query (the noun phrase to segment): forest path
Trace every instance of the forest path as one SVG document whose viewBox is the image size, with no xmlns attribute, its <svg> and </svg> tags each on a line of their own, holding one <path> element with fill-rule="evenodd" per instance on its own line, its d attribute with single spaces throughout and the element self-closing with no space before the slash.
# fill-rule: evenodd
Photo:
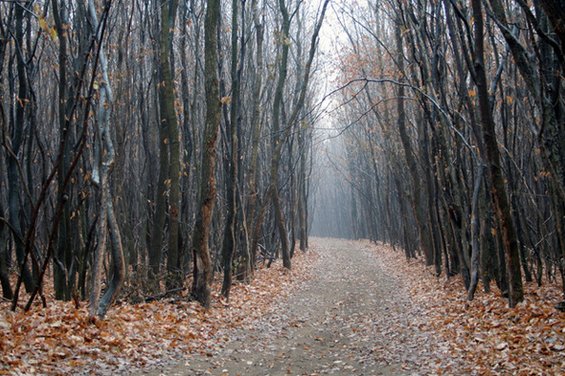
<svg viewBox="0 0 565 376">
<path fill-rule="evenodd" d="M 429 351 L 428 336 L 414 328 L 418 314 L 411 303 L 407 289 L 399 279 L 386 272 L 374 250 L 369 250 L 366 243 L 332 239 L 313 239 L 320 256 L 312 270 L 313 277 L 302 285 L 286 299 L 279 301 L 271 312 L 256 322 L 251 328 L 239 329 L 227 334 L 230 339 L 218 352 L 205 355 L 193 355 L 184 363 L 172 367 L 150 371 L 150 375 L 227 375 L 231 376 L 274 375 L 390 375 L 427 373 L 423 368 L 425 353 Z"/>
</svg>

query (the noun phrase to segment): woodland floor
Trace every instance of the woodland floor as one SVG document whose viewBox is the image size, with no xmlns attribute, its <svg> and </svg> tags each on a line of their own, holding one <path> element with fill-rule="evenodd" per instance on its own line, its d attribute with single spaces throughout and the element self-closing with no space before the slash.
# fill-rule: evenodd
<svg viewBox="0 0 565 376">
<path fill-rule="evenodd" d="M 526 302 L 514 310 L 509 310 L 500 296 L 479 294 L 472 304 L 465 302 L 462 286 L 453 278 L 449 283 L 436 278 L 418 261 L 406 262 L 400 252 L 394 252 L 387 246 L 333 239 L 316 239 L 314 243 L 320 257 L 310 271 L 312 278 L 303 283 L 286 299 L 276 302 L 271 311 L 257 321 L 230 332 L 225 346 L 215 352 L 193 357 L 175 366 L 155 369 L 147 373 L 151 375 L 351 375 L 510 374 L 529 375 L 565 374 L 565 316 L 551 307 L 549 295 L 558 293 L 555 289 L 539 290 L 529 286 Z M 542 292 L 548 300 L 540 303 Z"/>
<path fill-rule="evenodd" d="M 230 339 L 222 350 L 207 356 L 196 356 L 177 366 L 151 371 L 151 375 L 306 375 L 393 375 L 430 372 L 426 364 L 432 349 L 432 338 L 419 330 L 413 325 L 418 319 L 418 314 L 403 283 L 385 270 L 371 249 L 358 242 L 328 239 L 317 239 L 315 243 L 320 256 L 312 271 L 312 278 L 304 283 L 287 298 L 276 303 L 270 313 L 251 325 L 237 330 L 230 334 Z"/>
<path fill-rule="evenodd" d="M 123 303 L 111 310 L 106 320 L 92 324 L 87 321 L 85 307 L 76 308 L 74 304 L 50 301 L 48 309 L 35 308 L 30 312 L 9 313 L 6 303 L 0 304 L 0 374 L 40 374 L 236 375 L 426 375 L 430 374 L 523 375 L 550 375 L 565 374 L 565 315 L 552 307 L 560 298 L 559 288 L 548 284 L 540 288 L 526 284 L 526 300 L 514 309 L 508 309 L 504 300 L 495 292 L 488 294 L 479 291 L 474 302 L 466 302 L 460 278 L 437 278 L 418 260 L 406 261 L 400 252 L 394 252 L 390 247 L 367 242 L 329 239 L 312 239 L 312 252 L 295 255 L 292 272 L 288 272 L 277 263 L 270 269 L 260 268 L 252 285 L 235 284 L 229 304 L 215 294 L 212 309 L 207 311 L 181 297 L 134 305 Z"/>
</svg>

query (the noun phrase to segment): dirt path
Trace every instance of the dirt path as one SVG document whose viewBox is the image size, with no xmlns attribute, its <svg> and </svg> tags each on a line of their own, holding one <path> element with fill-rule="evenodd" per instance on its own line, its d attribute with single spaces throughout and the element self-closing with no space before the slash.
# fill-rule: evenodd
<svg viewBox="0 0 565 376">
<path fill-rule="evenodd" d="M 239 375 L 243 376 L 262 375 L 406 375 L 427 373 L 427 365 L 422 361 L 431 350 L 428 336 L 417 329 L 418 313 L 414 308 L 401 281 L 385 272 L 374 252 L 364 248 L 363 243 L 338 240 L 316 239 L 315 243 L 321 257 L 313 269 L 314 277 L 305 283 L 287 299 L 279 303 L 271 312 L 250 328 L 241 329 L 231 333 L 223 333 L 230 338 L 223 348 L 214 353 L 193 356 L 184 363 L 168 368 L 163 368 L 150 371 L 150 375 Z"/>
</svg>

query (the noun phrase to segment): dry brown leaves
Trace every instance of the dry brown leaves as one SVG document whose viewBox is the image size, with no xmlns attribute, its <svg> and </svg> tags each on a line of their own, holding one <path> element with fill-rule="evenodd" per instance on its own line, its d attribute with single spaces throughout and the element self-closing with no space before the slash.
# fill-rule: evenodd
<svg viewBox="0 0 565 376">
<path fill-rule="evenodd" d="M 554 306 L 560 299 L 560 286 L 548 284 L 539 288 L 535 283 L 525 284 L 525 301 L 514 308 L 508 308 L 507 300 L 501 297 L 493 282 L 493 292 L 487 294 L 478 290 L 474 300 L 470 302 L 466 300 L 466 294 L 460 277 L 454 277 L 448 280 L 434 277 L 431 268 L 426 268 L 422 260 L 407 261 L 401 252 L 395 252 L 388 246 L 381 245 L 375 246 L 367 242 L 367 246 L 373 247 L 391 274 L 399 277 L 409 285 L 411 297 L 418 309 L 422 318 L 418 325 L 420 330 L 436 337 L 436 351 L 437 359 L 429 360 L 435 363 L 437 374 L 517 375 L 550 375 L 565 374 L 565 313 L 557 311 Z"/>
<path fill-rule="evenodd" d="M 293 260 L 293 270 L 288 271 L 277 262 L 270 268 L 259 268 L 251 285 L 235 284 L 232 289 L 229 303 L 223 300 L 218 293 L 214 293 L 212 308 L 206 312 L 199 304 L 182 299 L 150 302 L 133 305 L 124 303 L 112 308 L 106 318 L 93 323 L 89 322 L 85 303 L 77 310 L 73 303 L 52 301 L 45 310 L 38 306 L 27 312 L 19 311 L 15 313 L 9 311 L 9 303 L 0 303 L 0 374 L 106 374 L 146 367 L 170 359 L 179 358 L 190 353 L 207 353 L 223 345 L 222 331 L 252 322 L 266 313 L 276 300 L 287 295 L 302 281 L 308 278 L 308 271 L 316 257 L 312 251 L 306 254 L 297 251 Z M 214 285 L 213 291 L 220 291 L 219 282 Z"/>
</svg>

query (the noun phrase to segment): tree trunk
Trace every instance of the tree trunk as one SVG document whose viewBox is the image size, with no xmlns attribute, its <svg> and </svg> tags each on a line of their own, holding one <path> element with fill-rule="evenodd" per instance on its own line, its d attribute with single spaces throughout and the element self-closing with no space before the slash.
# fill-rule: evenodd
<svg viewBox="0 0 565 376">
<path fill-rule="evenodd" d="M 53 272 L 55 288 L 55 295 L 57 299 L 68 300 L 71 298 L 71 292 L 67 283 L 68 270 L 67 269 L 71 255 L 71 242 L 69 241 L 71 232 L 70 210 L 68 203 L 71 196 L 64 185 L 65 178 L 69 169 L 71 148 L 73 142 L 71 129 L 66 128 L 72 123 L 68 120 L 68 109 L 71 104 L 70 95 L 73 95 L 68 90 L 67 73 L 68 53 L 67 49 L 68 39 L 67 27 L 68 29 L 67 13 L 66 9 L 67 5 L 56 0 L 52 0 L 53 13 L 59 40 L 59 101 L 58 105 L 59 117 L 59 128 L 61 137 L 67 137 L 69 141 L 65 143 L 65 147 L 58 177 L 58 182 L 59 196 L 65 200 L 63 212 L 59 229 L 57 249 L 54 256 L 55 264 L 54 262 Z"/>
<path fill-rule="evenodd" d="M 565 55 L 565 3 L 561 0 L 538 0 L 544 10 L 552 25 L 554 31 L 558 37 L 560 41 L 561 49 L 562 56 Z M 561 63 L 565 68 L 565 61 L 561 61 Z"/>
<path fill-rule="evenodd" d="M 470 285 L 468 291 L 468 300 L 473 300 L 476 289 L 479 279 L 480 253 L 479 232 L 480 234 L 479 207 L 479 199 L 484 171 L 484 167 L 482 164 L 478 167 L 475 179 L 475 184 L 473 192 L 472 201 L 471 224 L 471 246 L 472 250 L 471 261 Z"/>
<path fill-rule="evenodd" d="M 167 269 L 168 275 L 166 281 L 167 289 L 179 288 L 182 284 L 182 272 L 179 260 L 179 249 L 178 245 L 179 233 L 180 193 L 180 135 L 178 121 L 175 109 L 175 84 L 173 72 L 173 54 L 171 50 L 178 0 L 161 0 L 161 23 L 159 49 L 159 63 L 161 78 L 159 86 L 160 124 L 160 129 L 165 129 L 166 138 L 159 146 L 168 150 L 168 160 L 167 177 L 165 185 L 168 189 L 168 225 L 169 231 L 167 261 Z M 160 239 L 162 227 L 155 227 L 156 235 L 156 240 Z M 164 213 L 158 213 L 161 216 L 164 220 Z M 159 195 L 164 196 L 165 191 Z"/>
<path fill-rule="evenodd" d="M 262 113 L 260 104 L 261 102 L 263 79 L 263 54 L 264 26 L 261 21 L 261 14 L 257 8 L 257 0 L 253 0 L 251 5 L 254 25 L 256 32 L 256 54 L 255 79 L 253 87 L 252 117 L 251 136 L 251 159 L 247 173 L 249 181 L 249 196 L 247 210 L 249 222 L 251 244 L 250 251 L 250 275 L 254 273 L 257 252 L 259 232 L 260 226 L 263 221 L 262 208 L 262 203 L 259 203 L 259 195 L 258 184 L 259 172 L 258 168 L 259 164 L 259 158 L 260 136 L 262 125 L 261 119 Z"/>
<path fill-rule="evenodd" d="M 2 297 L 9 300 L 13 298 L 13 293 L 9 277 L 8 268 L 8 244 L 7 237 L 5 237 L 5 226 L 4 222 L 0 219 L 0 283 L 2 287 Z M 0 202 L 0 212 L 4 212 L 3 208 Z"/>
<path fill-rule="evenodd" d="M 490 106 L 484 59 L 484 42 L 483 17 L 480 0 L 471 0 L 474 20 L 474 44 L 475 49 L 474 64 L 475 78 L 478 95 L 481 118 L 481 131 L 486 151 L 486 158 L 490 180 L 492 185 L 491 196 L 502 237 L 502 244 L 504 251 L 504 256 L 507 272 L 509 292 L 508 296 L 510 308 L 523 300 L 523 291 L 517 238 L 511 216 L 500 162 L 500 158 L 495 129 L 495 125 Z"/>
<path fill-rule="evenodd" d="M 207 0 L 207 6 L 205 22 L 205 80 L 206 102 L 206 114 L 203 155 L 201 164 L 200 203 L 194 229 L 192 249 L 194 256 L 194 276 L 191 296 L 201 303 L 204 307 L 209 308 L 211 301 L 210 285 L 212 280 L 212 263 L 208 244 L 212 219 L 216 196 L 216 181 L 215 176 L 216 154 L 216 146 L 220 123 L 221 112 L 217 68 L 218 54 L 216 32 L 219 24 L 220 14 L 220 0 Z"/>
<path fill-rule="evenodd" d="M 420 247 L 424 254 L 427 265 L 431 265 L 433 261 L 431 245 L 431 241 L 424 216 L 421 207 L 421 200 L 419 184 L 420 179 L 418 175 L 418 171 L 417 164 L 407 131 L 404 110 L 404 105 L 405 89 L 403 85 L 398 85 L 398 101 L 397 105 L 398 119 L 397 124 L 406 162 L 412 181 L 412 206 L 418 229 Z M 404 74 L 404 56 L 402 38 L 400 27 L 399 25 L 395 30 L 396 45 L 399 56 L 398 62 L 401 74 Z"/>
<path fill-rule="evenodd" d="M 93 173 L 93 180 L 100 190 L 100 202 L 97 226 L 97 234 L 98 242 L 95 250 L 92 274 L 92 280 L 89 304 L 89 315 L 92 320 L 96 315 L 103 318 L 120 290 L 125 276 L 125 262 L 120 231 L 114 214 L 112 194 L 110 186 L 110 174 L 114 161 L 115 153 L 109 126 L 111 108 L 113 99 L 108 70 L 108 64 L 104 50 L 100 47 L 99 61 L 102 78 L 99 85 L 99 100 L 97 112 L 98 134 L 100 138 L 100 160 L 94 162 L 99 167 L 99 173 Z M 107 245 L 108 229 L 110 233 L 110 244 L 112 251 L 112 275 L 109 286 L 100 300 L 102 267 L 105 249 Z M 87 14 L 91 28 L 91 33 L 96 33 L 99 29 L 94 0 L 88 0 L 87 9 Z M 99 44 L 103 44 L 103 36 L 101 30 L 97 36 Z"/>
<path fill-rule="evenodd" d="M 24 265 L 25 253 L 23 241 L 23 235 L 22 222 L 24 214 L 22 205 L 20 203 L 20 196 L 23 189 L 22 184 L 22 177 L 18 168 L 19 163 L 18 156 L 23 145 L 26 106 L 31 106 L 24 58 L 22 49 L 17 55 L 18 92 L 13 94 L 18 98 L 15 105 L 15 118 L 11 115 L 12 124 L 10 137 L 11 145 L 11 149 L 7 154 L 8 207 L 9 213 L 9 222 L 12 230 L 15 234 L 14 238 L 15 249 L 18 266 L 22 274 L 23 281 L 27 292 L 31 292 L 34 287 L 34 283 L 32 275 L 28 267 Z M 17 45 L 23 49 L 24 28 L 23 25 L 25 8 L 25 4 L 18 4 L 15 8 L 15 17 L 16 25 L 15 36 Z M 8 144 L 4 144 L 4 148 L 10 148 Z"/>
<path fill-rule="evenodd" d="M 272 121 L 273 147 L 271 159 L 269 193 L 275 212 L 275 219 L 281 243 L 281 250 L 284 267 L 290 269 L 291 265 L 288 235 L 286 229 L 286 223 L 280 201 L 279 188 L 279 169 L 283 140 L 280 134 L 280 123 L 281 111 L 283 104 L 283 93 L 288 71 L 288 58 L 290 46 L 290 38 L 289 34 L 290 28 L 290 17 L 284 0 L 279 0 L 279 9 L 282 15 L 282 25 L 280 37 L 281 53 L 278 70 L 278 78 L 274 96 L 273 105 Z"/>
<path fill-rule="evenodd" d="M 230 149 L 229 172 L 227 184 L 227 214 L 222 254 L 223 258 L 224 274 L 221 294 L 228 300 L 232 283 L 232 271 L 233 257 L 237 249 L 238 240 L 236 220 L 238 208 L 237 191 L 238 182 L 239 154 L 239 143 L 238 139 L 239 117 L 240 87 L 240 78 L 241 72 L 238 68 L 238 0 L 232 0 L 232 15 L 231 38 L 232 47 L 231 52 L 231 66 L 232 88 L 231 103 L 228 140 L 230 141 Z M 246 10 L 242 6 L 242 13 Z"/>
</svg>

